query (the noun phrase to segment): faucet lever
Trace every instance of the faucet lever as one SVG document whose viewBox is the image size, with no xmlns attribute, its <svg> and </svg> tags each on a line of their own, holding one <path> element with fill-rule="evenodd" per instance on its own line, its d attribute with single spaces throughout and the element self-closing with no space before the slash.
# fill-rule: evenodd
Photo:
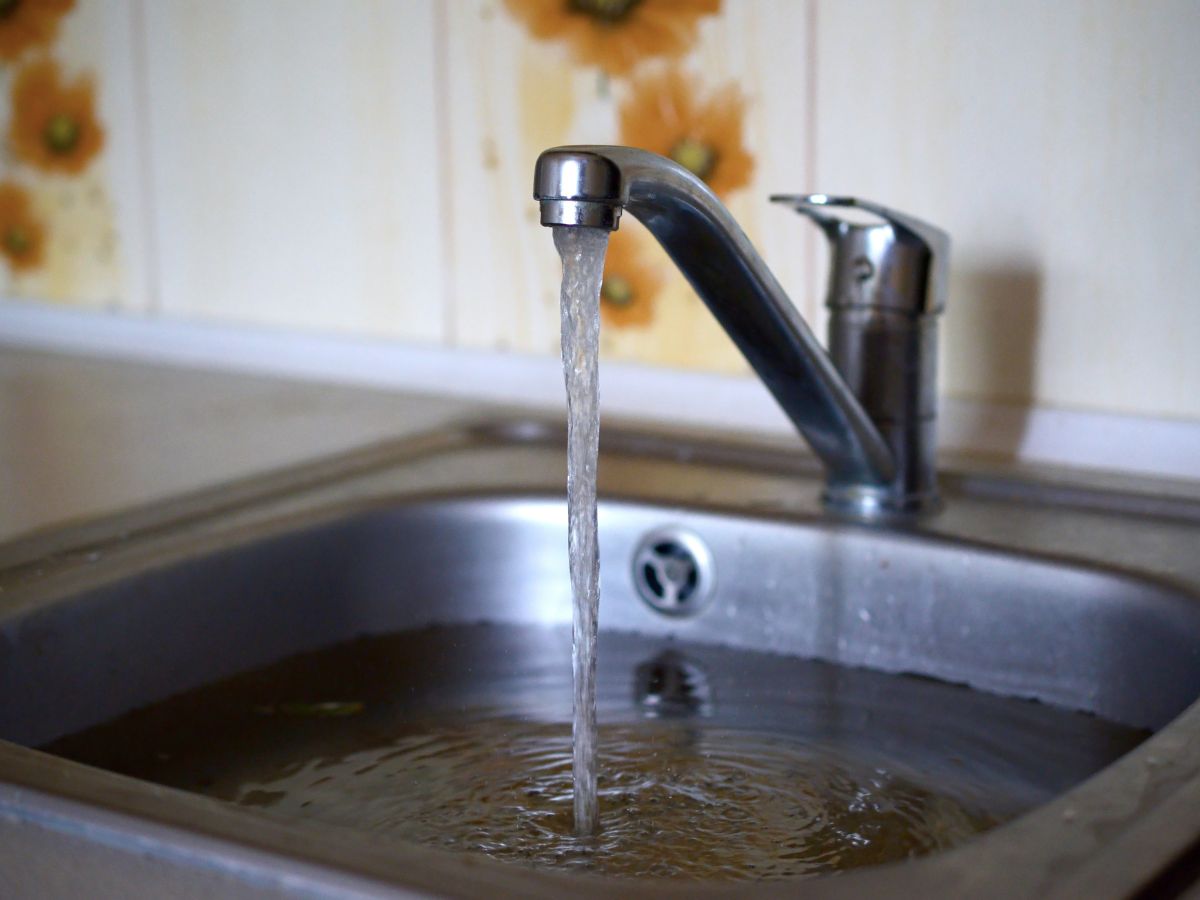
<svg viewBox="0 0 1200 900">
<path fill-rule="evenodd" d="M 829 241 L 834 254 L 829 274 L 828 308 L 869 306 L 912 315 L 942 312 L 946 306 L 946 276 L 950 245 L 949 235 L 941 229 L 916 217 L 862 198 L 820 193 L 804 194 L 772 194 L 772 202 L 786 205 L 815 222 Z M 853 222 L 840 211 L 848 209 L 865 211 L 881 220 L 876 222 Z"/>
<path fill-rule="evenodd" d="M 950 241 L 946 232 L 918 218 L 862 198 L 821 194 L 771 195 L 770 201 L 786 205 L 815 222 L 829 240 L 833 254 L 827 303 L 831 309 L 868 306 L 913 315 L 941 313 L 944 309 L 947 286 L 947 265 Z M 839 211 L 847 209 L 860 210 L 878 218 L 877 222 L 852 221 Z"/>
<path fill-rule="evenodd" d="M 830 310 L 827 347 L 834 364 L 891 449 L 898 467 L 889 498 L 893 508 L 928 509 L 937 505 L 935 462 L 937 317 L 945 307 L 949 238 L 944 231 L 920 219 L 858 197 L 808 194 L 771 196 L 771 201 L 787 205 L 815 222 L 828 239 L 832 252 L 826 303 Z M 865 222 L 847 215 L 848 210 L 860 210 L 875 220 Z"/>
</svg>

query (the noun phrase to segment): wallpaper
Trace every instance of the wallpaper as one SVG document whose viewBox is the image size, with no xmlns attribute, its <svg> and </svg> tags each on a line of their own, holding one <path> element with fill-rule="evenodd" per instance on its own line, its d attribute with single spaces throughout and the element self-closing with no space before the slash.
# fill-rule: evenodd
<svg viewBox="0 0 1200 900">
<path fill-rule="evenodd" d="M 97 86 L 99 72 L 87 53 L 77 52 L 80 35 L 71 25 L 89 26 L 77 13 L 74 0 L 6 0 L 0 4 L 0 126 L 4 130 L 0 156 L 0 252 L 13 292 L 58 302 L 85 304 L 117 299 L 117 239 L 103 162 L 107 127 L 98 109 Z"/>
<path fill-rule="evenodd" d="M 942 325 L 942 389 L 948 396 L 992 402 L 1200 419 L 1200 306 L 1193 295 L 1200 280 L 1200 53 L 1200 4 L 1187 0 L 979 0 L 351 0 L 0 0 L 0 297 L 146 317 L 535 355 L 558 353 L 557 258 L 530 194 L 534 159 L 546 147 L 572 143 L 628 143 L 671 157 L 704 179 L 727 204 L 818 336 L 822 334 L 827 245 L 812 224 L 767 200 L 770 194 L 815 191 L 859 195 L 934 222 L 952 235 L 949 299 Z M 628 215 L 613 239 L 604 279 L 602 347 L 605 358 L 723 373 L 748 373 L 739 354 L 648 233 Z"/>
</svg>

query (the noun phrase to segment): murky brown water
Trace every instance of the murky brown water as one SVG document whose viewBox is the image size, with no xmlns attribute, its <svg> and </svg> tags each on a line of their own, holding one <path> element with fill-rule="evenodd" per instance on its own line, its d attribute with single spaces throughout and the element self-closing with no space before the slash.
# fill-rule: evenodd
<svg viewBox="0 0 1200 900">
<path fill-rule="evenodd" d="M 951 846 L 998 822 L 994 816 L 919 784 L 901 773 L 769 735 L 651 722 L 610 726 L 600 730 L 600 833 L 593 839 L 577 839 L 573 833 L 570 732 L 564 725 L 464 717 L 432 720 L 389 745 L 333 759 L 314 760 L 239 786 L 233 794 L 237 801 L 448 847 L 480 850 L 494 857 L 543 866 L 583 866 L 610 874 L 680 876 L 711 879 L 787 877 L 890 860 Z"/>
<path fill-rule="evenodd" d="M 613 875 L 737 879 L 790 878 L 892 861 L 949 848 L 1048 799 L 1134 747 L 1146 735 L 1089 717 L 922 680 L 851 670 L 781 656 L 676 644 L 630 635 L 604 635 L 598 676 L 600 833 L 589 839 L 574 836 L 572 815 L 570 634 L 560 630 L 471 625 L 365 639 L 303 656 L 169 700 L 53 744 L 48 750 L 95 765 L 295 818 L 542 867 L 583 869 Z"/>
</svg>

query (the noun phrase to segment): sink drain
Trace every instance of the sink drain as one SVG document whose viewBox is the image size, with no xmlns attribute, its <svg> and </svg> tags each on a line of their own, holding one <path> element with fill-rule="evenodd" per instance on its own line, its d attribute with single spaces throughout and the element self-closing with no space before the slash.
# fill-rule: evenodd
<svg viewBox="0 0 1200 900">
<path fill-rule="evenodd" d="M 678 527 L 667 527 L 648 533 L 640 543 L 633 557 L 633 581 L 641 599 L 656 611 L 673 616 L 687 616 L 696 614 L 704 608 L 710 599 L 715 582 L 712 555 L 704 541 L 692 532 Z"/>
</svg>

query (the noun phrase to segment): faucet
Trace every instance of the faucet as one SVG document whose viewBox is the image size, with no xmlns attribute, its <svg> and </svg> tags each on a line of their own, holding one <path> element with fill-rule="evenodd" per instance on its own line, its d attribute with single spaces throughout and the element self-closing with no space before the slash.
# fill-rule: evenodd
<svg viewBox="0 0 1200 900">
<path fill-rule="evenodd" d="M 827 473 L 823 501 L 829 509 L 861 518 L 908 516 L 936 509 L 936 324 L 944 305 L 949 238 L 943 231 L 914 218 L 861 199 L 814 194 L 771 197 L 813 220 L 829 240 L 833 253 L 827 303 L 831 311 L 827 354 L 729 211 L 700 179 L 670 159 L 639 149 L 615 146 L 571 146 L 545 150 L 535 164 L 534 191 L 544 226 L 616 229 L 623 209 L 637 217 L 661 244 L 820 459 Z M 846 219 L 839 211 L 854 207 L 874 220 L 866 224 Z"/>
</svg>

